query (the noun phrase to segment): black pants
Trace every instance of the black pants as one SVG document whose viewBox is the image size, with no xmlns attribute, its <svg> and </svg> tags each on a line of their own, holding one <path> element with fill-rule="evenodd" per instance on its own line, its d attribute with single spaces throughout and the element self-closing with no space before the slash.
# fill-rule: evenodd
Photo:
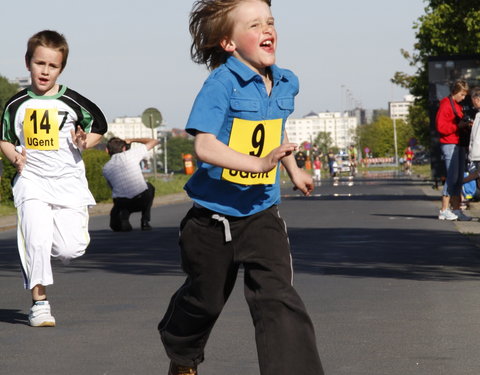
<svg viewBox="0 0 480 375">
<path fill-rule="evenodd" d="M 150 214 L 153 201 L 155 194 L 155 188 L 151 183 L 147 182 L 148 189 L 133 198 L 113 198 L 113 207 L 110 213 L 110 228 L 114 231 L 129 231 L 133 229 L 129 221 L 130 214 L 133 212 L 141 212 L 141 223 L 148 223 L 150 220 Z"/>
<path fill-rule="evenodd" d="M 180 364 L 187 366 L 197 365 L 204 360 L 204 350 L 208 337 L 234 286 L 240 264 L 244 267 L 245 296 L 253 320 L 261 375 L 324 374 L 318 354 L 313 326 L 302 301 L 292 286 L 292 272 L 290 250 L 284 221 L 279 216 L 277 206 L 269 209 L 245 218 L 226 217 L 228 222 L 222 221 L 222 217 L 209 210 L 193 207 L 182 221 L 180 239 L 182 266 L 187 275 L 186 283 L 173 295 L 166 313 L 158 328 L 168 356 Z"/>
</svg>

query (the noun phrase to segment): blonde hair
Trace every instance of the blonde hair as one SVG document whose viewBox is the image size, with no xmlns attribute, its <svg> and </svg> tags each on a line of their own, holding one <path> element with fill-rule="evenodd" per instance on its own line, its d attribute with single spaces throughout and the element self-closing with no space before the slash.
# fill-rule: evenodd
<svg viewBox="0 0 480 375">
<path fill-rule="evenodd" d="M 64 35 L 52 30 L 43 30 L 30 37 L 27 44 L 27 50 L 25 56 L 26 62 L 29 66 L 36 48 L 39 46 L 50 48 L 57 50 L 62 53 L 62 72 L 66 65 L 69 52 L 69 48 L 68 44 Z"/>
<path fill-rule="evenodd" d="M 451 90 L 451 94 L 454 95 L 460 92 L 464 91 L 468 92 L 469 88 L 468 83 L 464 80 L 458 80 L 454 82 L 454 83 Z"/>
<path fill-rule="evenodd" d="M 224 63 L 230 55 L 219 45 L 223 39 L 232 35 L 234 22 L 229 16 L 230 12 L 237 7 L 239 3 L 247 0 L 198 0 L 194 3 L 189 19 L 189 30 L 192 37 L 192 43 L 190 48 L 190 52 L 193 62 L 200 64 L 205 64 L 209 70 L 214 69 Z M 264 2 L 271 7 L 271 0 L 258 0 Z"/>
</svg>

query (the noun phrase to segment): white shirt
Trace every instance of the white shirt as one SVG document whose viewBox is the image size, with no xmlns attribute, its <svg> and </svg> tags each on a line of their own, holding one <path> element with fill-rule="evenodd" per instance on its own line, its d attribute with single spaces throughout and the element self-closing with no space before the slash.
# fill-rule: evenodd
<svg viewBox="0 0 480 375">
<path fill-rule="evenodd" d="M 77 93 L 62 86 L 60 92 L 53 96 L 40 97 L 27 90 L 23 91 L 15 100 L 11 100 L 8 107 L 11 118 L 4 118 L 4 129 L 10 137 L 14 133 L 20 144 L 18 151 L 25 148 L 27 161 L 21 174 L 15 178 L 13 189 L 15 207 L 20 206 L 26 199 L 37 199 L 48 203 L 71 207 L 77 207 L 91 205 L 95 205 L 95 200 L 88 188 L 88 184 L 85 174 L 85 167 L 80 152 L 72 141 L 70 131 L 74 130 L 79 120 L 79 112 L 92 120 L 81 120 L 89 123 L 84 131 L 89 132 L 94 116 L 90 111 L 93 104 Z M 4 138 L 13 143 L 13 139 Z"/>
<path fill-rule="evenodd" d="M 134 144 L 129 150 L 112 155 L 111 159 L 107 162 L 103 168 L 103 174 L 112 188 L 112 198 L 132 198 L 148 189 L 148 187 L 146 183 L 139 164 L 148 154 L 147 147 L 143 144 Z"/>
<path fill-rule="evenodd" d="M 469 160 L 472 161 L 480 161 L 480 112 L 478 112 L 475 117 L 473 126 L 472 127 L 470 136 L 469 155 Z"/>
</svg>

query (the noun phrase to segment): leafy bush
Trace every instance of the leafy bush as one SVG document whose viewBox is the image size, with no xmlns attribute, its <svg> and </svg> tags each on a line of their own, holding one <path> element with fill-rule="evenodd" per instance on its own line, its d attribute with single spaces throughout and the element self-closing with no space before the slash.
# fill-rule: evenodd
<svg viewBox="0 0 480 375">
<path fill-rule="evenodd" d="M 102 174 L 102 169 L 104 165 L 109 159 L 109 155 L 104 151 L 93 149 L 83 151 L 83 158 L 86 168 L 86 176 L 89 184 L 89 188 L 97 202 L 108 200 L 111 198 L 111 190 Z M 13 204 L 13 195 L 11 187 L 11 182 L 16 173 L 16 169 L 4 155 L 1 160 L 3 163 L 3 173 L 0 182 L 0 201 L 2 204 L 11 205 Z"/>
<path fill-rule="evenodd" d="M 82 155 L 86 169 L 86 175 L 90 189 L 97 203 L 111 199 L 111 190 L 102 174 L 102 169 L 105 164 L 110 158 L 108 154 L 104 151 L 95 149 L 89 149 L 84 151 Z"/>
<path fill-rule="evenodd" d="M 1 158 L 1 161 L 3 165 L 3 172 L 0 181 L 0 203 L 7 205 L 13 205 L 13 194 L 11 186 L 11 182 L 16 174 L 16 170 L 15 168 L 6 157 L 0 154 Z"/>
<path fill-rule="evenodd" d="M 173 171 L 177 173 L 184 173 L 184 166 L 183 161 L 182 154 L 190 154 L 194 155 L 194 142 L 192 139 L 180 137 L 173 137 L 168 139 L 167 144 L 167 165 L 169 171 Z M 163 164 L 163 154 L 157 159 Z"/>
</svg>

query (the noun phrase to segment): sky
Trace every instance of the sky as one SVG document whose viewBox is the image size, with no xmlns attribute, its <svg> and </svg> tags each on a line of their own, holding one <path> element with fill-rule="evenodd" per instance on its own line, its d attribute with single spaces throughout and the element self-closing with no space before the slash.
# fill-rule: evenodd
<svg viewBox="0 0 480 375">
<path fill-rule="evenodd" d="M 103 111 L 110 122 L 117 117 L 141 115 L 146 108 L 153 107 L 160 111 L 166 128 L 184 128 L 195 97 L 209 73 L 206 67 L 193 63 L 190 57 L 191 40 L 188 30 L 188 16 L 194 0 L 165 1 L 161 0 L 118 0 L 114 1 L 88 0 L 51 0 L 47 2 L 27 0 L 10 2 L 3 10 L 0 25 L 0 75 L 11 79 L 28 76 L 24 61 L 27 40 L 33 34 L 46 28 L 62 32 L 69 42 L 70 52 L 68 63 L 58 82 L 67 85 L 96 103 Z M 272 0 L 272 10 L 278 34 L 277 65 L 292 70 L 300 79 L 300 89 L 291 118 L 300 118 L 311 112 L 340 111 L 357 104 L 368 110 L 388 107 L 389 101 L 402 99 L 409 92 L 389 82 L 396 71 L 415 73 L 401 54 L 401 48 L 412 53 L 415 40 L 414 24 L 425 12 L 424 0 L 409 0 L 402 2 L 390 0 L 342 0 L 338 1 L 310 0 Z"/>
</svg>

